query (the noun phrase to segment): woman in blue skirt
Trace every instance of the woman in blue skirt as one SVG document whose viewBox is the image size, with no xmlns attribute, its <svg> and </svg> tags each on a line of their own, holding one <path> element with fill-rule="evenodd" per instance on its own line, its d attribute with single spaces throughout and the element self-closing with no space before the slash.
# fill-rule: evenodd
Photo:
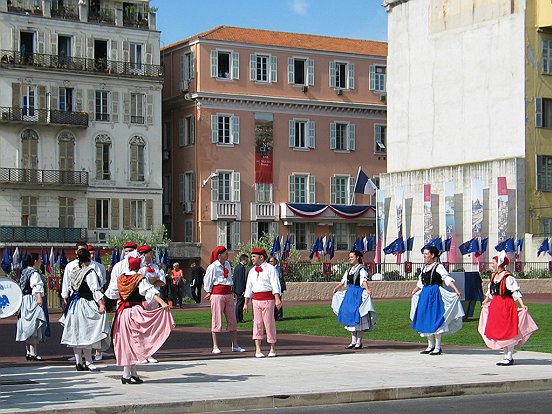
<svg viewBox="0 0 552 414">
<path fill-rule="evenodd" d="M 425 264 L 422 269 L 416 288 L 412 291 L 411 312 L 412 328 L 428 339 L 428 346 L 421 354 L 441 355 L 441 338 L 443 334 L 449 334 L 458 331 L 462 326 L 464 311 L 460 301 L 461 293 L 456 286 L 453 279 L 439 260 L 439 250 L 433 246 L 423 248 L 423 255 Z M 442 288 L 443 284 L 452 288 L 454 293 Z"/>
</svg>

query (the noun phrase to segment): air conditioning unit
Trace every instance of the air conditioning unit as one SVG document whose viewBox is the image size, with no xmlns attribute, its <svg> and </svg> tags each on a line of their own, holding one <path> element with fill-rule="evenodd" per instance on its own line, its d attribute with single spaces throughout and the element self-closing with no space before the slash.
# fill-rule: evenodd
<svg viewBox="0 0 552 414">
<path fill-rule="evenodd" d="M 337 96 L 338 94 L 339 96 L 343 94 L 343 90 L 341 89 L 337 89 L 336 92 Z"/>
<path fill-rule="evenodd" d="M 187 80 L 183 80 L 180 82 L 180 86 L 181 92 L 188 92 L 189 88 L 189 81 Z"/>
<path fill-rule="evenodd" d="M 379 97 L 380 101 L 385 102 L 386 100 L 386 95 L 384 94 L 380 94 Z"/>
<path fill-rule="evenodd" d="M 107 238 L 107 233 L 103 232 L 98 232 L 97 234 L 97 238 L 98 242 L 106 242 L 108 237 Z"/>
<path fill-rule="evenodd" d="M 187 201 L 183 203 L 183 211 L 186 213 L 191 213 L 192 211 L 192 205 L 193 205 L 191 201 Z"/>
<path fill-rule="evenodd" d="M 302 91 L 305 93 L 309 92 L 308 91 L 308 87 L 309 86 L 305 85 L 302 87 Z"/>
<path fill-rule="evenodd" d="M 162 159 L 165 161 L 165 160 L 169 160 L 170 158 L 170 151 L 166 150 L 163 151 Z"/>
</svg>

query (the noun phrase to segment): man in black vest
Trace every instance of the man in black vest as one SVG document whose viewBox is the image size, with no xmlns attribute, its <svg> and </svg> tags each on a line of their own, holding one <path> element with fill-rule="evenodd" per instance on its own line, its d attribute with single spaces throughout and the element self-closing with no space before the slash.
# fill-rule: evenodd
<svg viewBox="0 0 552 414">
<path fill-rule="evenodd" d="M 234 280 L 233 289 L 235 295 L 237 299 L 236 306 L 236 319 L 238 323 L 244 323 L 245 321 L 243 318 L 243 308 L 245 300 L 244 296 L 246 285 L 247 277 L 246 266 L 249 261 L 249 257 L 243 253 L 240 257 L 240 261 L 234 270 L 233 276 Z"/>
</svg>

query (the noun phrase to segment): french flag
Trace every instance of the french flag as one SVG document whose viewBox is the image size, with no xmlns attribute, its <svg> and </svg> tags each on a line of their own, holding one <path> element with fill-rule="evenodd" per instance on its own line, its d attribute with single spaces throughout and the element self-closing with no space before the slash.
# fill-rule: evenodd
<svg viewBox="0 0 552 414">
<path fill-rule="evenodd" d="M 371 179 L 367 175 L 362 169 L 360 166 L 358 171 L 354 193 L 359 194 L 367 194 L 372 196 L 376 194 L 377 187 Z"/>
</svg>

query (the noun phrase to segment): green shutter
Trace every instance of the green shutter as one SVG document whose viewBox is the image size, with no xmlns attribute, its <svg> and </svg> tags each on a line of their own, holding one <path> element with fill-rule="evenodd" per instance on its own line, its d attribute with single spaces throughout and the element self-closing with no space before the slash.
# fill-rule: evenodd
<svg viewBox="0 0 552 414">
<path fill-rule="evenodd" d="M 146 230 L 152 230 L 153 228 L 153 201 L 152 199 L 148 199 L 147 201 L 146 199 Z"/>
<path fill-rule="evenodd" d="M 89 198 L 88 201 L 88 229 L 95 229 L 96 227 L 96 220 L 95 222 L 96 214 L 96 199 Z"/>
<path fill-rule="evenodd" d="M 130 230 L 131 228 L 130 205 L 130 200 L 128 199 L 124 199 L 123 202 L 123 229 L 126 230 Z"/>
</svg>

